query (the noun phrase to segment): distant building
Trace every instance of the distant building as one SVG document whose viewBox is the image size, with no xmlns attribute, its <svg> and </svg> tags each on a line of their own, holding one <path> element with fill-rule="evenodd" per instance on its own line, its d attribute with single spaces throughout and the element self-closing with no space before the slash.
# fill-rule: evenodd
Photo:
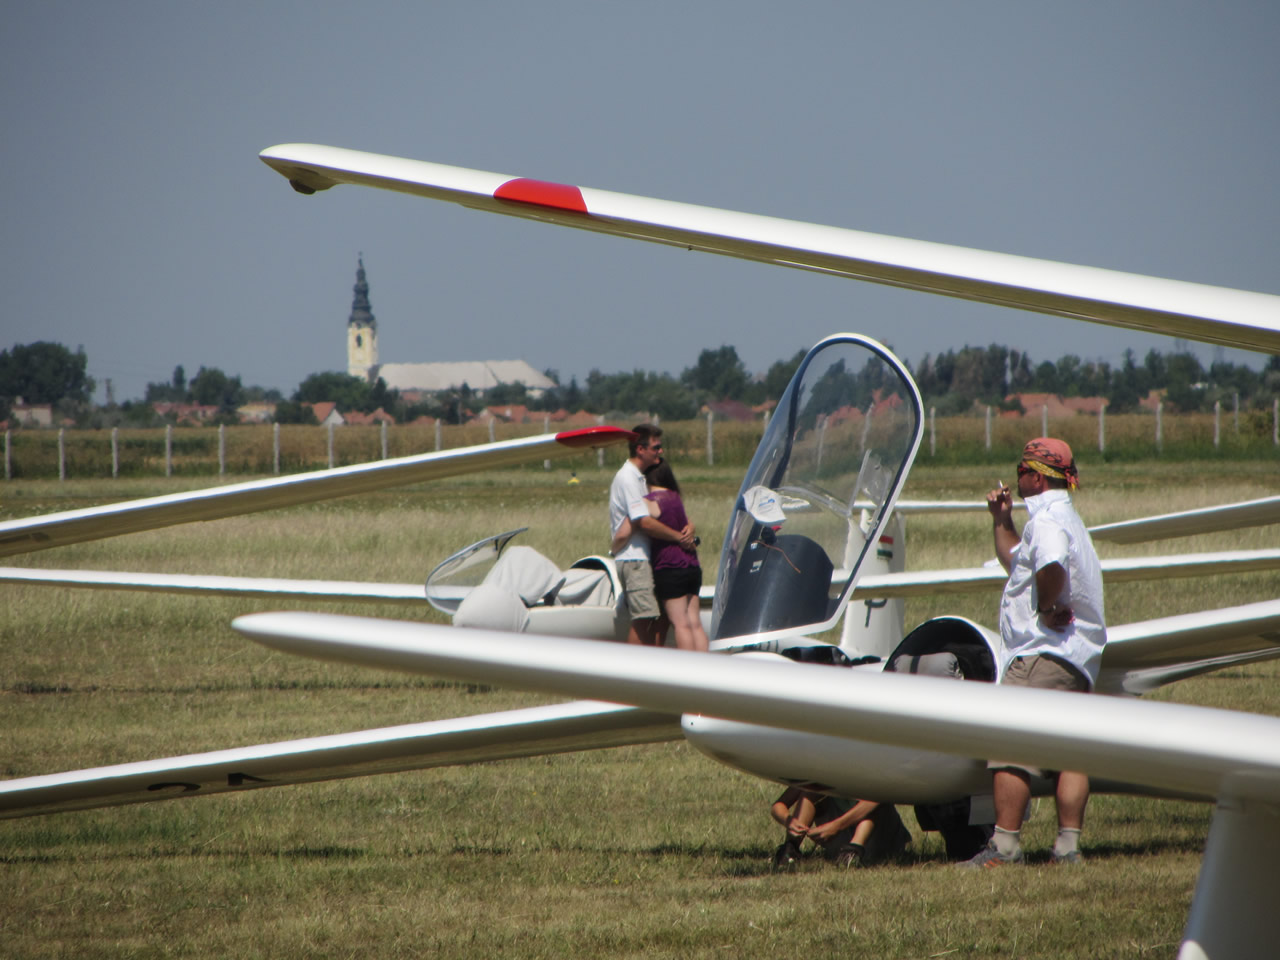
<svg viewBox="0 0 1280 960">
<path fill-rule="evenodd" d="M 336 402 L 328 401 L 313 403 L 304 403 L 303 405 L 310 408 L 315 417 L 318 424 L 323 426 L 330 425 L 341 426 L 347 422 L 343 415 L 337 410 Z"/>
<path fill-rule="evenodd" d="M 274 417 L 277 404 L 265 402 L 253 402 L 237 407 L 236 412 L 240 423 L 269 423 Z"/>
<path fill-rule="evenodd" d="M 348 373 L 374 383 L 380 376 L 390 389 L 398 390 L 403 394 L 415 391 L 430 393 L 460 389 L 464 384 L 474 391 L 482 392 L 502 384 L 522 383 L 533 398 L 556 384 L 523 360 L 410 363 L 379 363 L 378 358 L 376 317 L 372 314 L 366 273 L 361 256 L 358 260 L 357 279 L 347 330 Z"/>
<path fill-rule="evenodd" d="M 10 407 L 10 414 L 7 424 L 31 427 L 51 427 L 53 423 L 53 412 L 51 404 L 26 404 L 22 397 L 16 397 Z"/>
<path fill-rule="evenodd" d="M 164 418 L 171 419 L 179 425 L 199 425 L 209 422 L 218 416 L 220 409 L 217 405 L 206 405 L 170 402 L 153 402 L 151 406 L 156 414 Z"/>
<path fill-rule="evenodd" d="M 1003 411 L 999 416 L 1007 418 L 1041 416 L 1043 411 L 1047 411 L 1047 416 L 1055 419 L 1078 415 L 1076 414 L 1098 416 L 1110 402 L 1104 397 L 1063 397 L 1057 394 L 1024 392 L 1009 395 L 1006 399 L 1006 403 L 1017 400 L 1021 407 L 1021 414 L 1016 410 Z"/>
</svg>

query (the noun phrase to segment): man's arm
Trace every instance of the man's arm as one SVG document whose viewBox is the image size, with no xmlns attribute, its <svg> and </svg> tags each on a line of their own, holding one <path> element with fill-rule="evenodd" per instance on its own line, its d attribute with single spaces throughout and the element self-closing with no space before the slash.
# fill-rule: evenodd
<svg viewBox="0 0 1280 960">
<path fill-rule="evenodd" d="M 864 800 L 860 800 L 848 810 L 835 819 L 813 827 L 809 831 L 809 836 L 817 840 L 826 840 L 831 838 L 848 827 L 868 817 L 878 807 L 880 803 Z"/>
<path fill-rule="evenodd" d="M 1066 570 L 1063 565 L 1055 561 L 1048 564 L 1036 571 L 1035 577 L 1037 604 L 1037 612 L 1048 627 L 1055 630 L 1063 630 L 1075 617 L 1066 588 L 1068 579 Z"/>
<path fill-rule="evenodd" d="M 1019 544 L 1020 536 L 1013 522 L 1012 513 L 1012 499 L 1010 489 L 1002 483 L 996 488 L 987 494 L 988 507 L 993 519 L 993 532 L 994 546 L 997 558 L 1007 573 L 1011 571 L 1012 555 L 1013 549 Z"/>
</svg>

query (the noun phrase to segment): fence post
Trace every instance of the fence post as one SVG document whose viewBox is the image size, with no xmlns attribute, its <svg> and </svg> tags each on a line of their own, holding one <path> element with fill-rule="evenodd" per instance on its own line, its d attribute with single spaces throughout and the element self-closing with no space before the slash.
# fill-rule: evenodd
<svg viewBox="0 0 1280 960">
<path fill-rule="evenodd" d="M 1234 396 L 1233 430 L 1236 434 L 1239 435 L 1239 393 L 1235 391 Z"/>
<path fill-rule="evenodd" d="M 496 417 L 490 417 L 488 425 L 489 440 L 492 444 L 496 440 L 495 431 L 495 427 Z"/>
<path fill-rule="evenodd" d="M 602 445 L 601 447 L 597 447 L 597 464 L 599 468 L 604 468 L 604 449 Z M 597 425 L 604 425 L 604 415 L 601 414 L 596 416 Z"/>
<path fill-rule="evenodd" d="M 1163 440 L 1162 431 L 1162 416 L 1163 404 L 1162 400 L 1158 400 L 1156 407 L 1156 430 L 1155 437 L 1157 454 L 1162 453 L 1162 444 Z"/>
<path fill-rule="evenodd" d="M 112 475 L 113 479 L 118 477 L 119 463 L 118 428 L 113 426 L 111 434 L 112 468 Z"/>
<path fill-rule="evenodd" d="M 11 437 L 10 430 L 6 429 L 4 433 L 4 459 L 5 479 L 8 480 L 12 478 L 11 465 L 11 452 L 10 441 Z"/>
<path fill-rule="evenodd" d="M 1213 444 L 1215 449 L 1218 449 L 1220 444 L 1220 431 L 1221 401 L 1215 401 L 1214 408 L 1214 421 Z"/>
<path fill-rule="evenodd" d="M 1041 435 L 1048 437 L 1048 424 L 1047 403 L 1042 406 L 1042 430 Z"/>
<path fill-rule="evenodd" d="M 277 476 L 280 472 L 280 424 L 278 422 L 272 424 L 273 430 L 273 473 Z"/>
<path fill-rule="evenodd" d="M 172 424 L 166 424 L 165 431 L 165 476 L 168 477 L 172 475 Z"/>
<path fill-rule="evenodd" d="M 550 414 L 544 412 L 544 417 L 543 430 L 544 434 L 550 433 Z M 550 471 L 552 466 L 550 459 L 544 459 L 544 471 Z"/>
<path fill-rule="evenodd" d="M 435 423 L 435 450 L 439 452 L 442 448 L 442 421 L 438 418 Z"/>
<path fill-rule="evenodd" d="M 1273 399 L 1273 446 L 1280 446 L 1280 398 Z M 7 440 L 6 442 L 6 452 L 7 450 Z"/>
<path fill-rule="evenodd" d="M 930 446 L 930 456 L 933 457 L 936 455 L 936 407 L 930 407 L 929 416 Z"/>
<path fill-rule="evenodd" d="M 985 409 L 985 448 L 987 452 L 990 452 L 992 445 L 992 415 L 991 406 L 987 405 Z"/>
<path fill-rule="evenodd" d="M 219 424 L 218 429 L 218 454 L 219 476 L 225 475 L 225 424 Z"/>
<path fill-rule="evenodd" d="M 1105 405 L 1100 405 L 1098 416 L 1098 449 L 1100 453 L 1105 452 Z"/>
<path fill-rule="evenodd" d="M 387 421 L 384 420 L 380 422 L 381 446 L 381 458 L 384 460 L 388 459 L 388 428 Z"/>
<path fill-rule="evenodd" d="M 59 428 L 57 442 L 58 448 L 59 478 L 60 482 L 66 480 L 65 447 L 65 428 Z"/>
<path fill-rule="evenodd" d="M 331 470 L 335 464 L 334 437 L 334 431 L 335 425 L 331 420 L 327 425 L 327 465 Z"/>
<path fill-rule="evenodd" d="M 762 424 L 762 436 L 767 431 L 770 420 L 771 411 L 767 409 L 763 411 Z"/>
</svg>

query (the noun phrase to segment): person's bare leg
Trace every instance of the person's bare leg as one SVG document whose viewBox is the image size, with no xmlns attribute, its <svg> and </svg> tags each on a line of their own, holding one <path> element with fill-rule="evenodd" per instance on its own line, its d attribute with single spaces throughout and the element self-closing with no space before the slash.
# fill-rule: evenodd
<svg viewBox="0 0 1280 960">
<path fill-rule="evenodd" d="M 629 628 L 627 639 L 628 644 L 637 644 L 652 645 L 652 637 L 656 618 L 643 618 L 641 619 L 632 619 Z"/>
<path fill-rule="evenodd" d="M 1029 773 L 1015 768 L 996 769 L 993 778 L 993 791 L 996 814 L 996 824 L 991 843 L 1003 858 L 1021 858 L 1020 830 L 1030 797 Z"/>
<path fill-rule="evenodd" d="M 675 642 L 678 649 L 685 650 L 693 649 L 694 639 L 689 629 L 685 608 L 684 597 L 664 600 L 663 607 L 675 634 Z"/>
<path fill-rule="evenodd" d="M 696 594 L 687 596 L 687 609 L 691 633 L 693 637 L 693 649 L 706 653 L 709 649 L 709 640 L 702 623 L 700 608 L 700 597 Z"/>
<path fill-rule="evenodd" d="M 1078 772 L 1063 771 L 1059 774 L 1056 792 L 1056 798 L 1059 827 L 1080 830 L 1082 826 L 1090 789 L 1088 775 Z"/>
<path fill-rule="evenodd" d="M 664 646 L 665 640 L 670 622 L 668 617 L 664 614 L 651 620 L 651 628 L 647 644 L 654 646 Z"/>
<path fill-rule="evenodd" d="M 1053 848 L 1053 862 L 1079 863 L 1082 858 L 1078 846 L 1083 824 L 1083 820 L 1089 794 L 1089 783 L 1087 775 L 1079 772 L 1064 771 L 1059 774 L 1055 795 L 1059 824 L 1059 830 Z"/>
<path fill-rule="evenodd" d="M 996 826 L 1010 832 L 1016 832 L 1020 830 L 1030 796 L 1029 776 L 1025 771 L 1014 769 L 1000 769 L 995 771 L 993 779 L 993 790 L 996 813 Z"/>
<path fill-rule="evenodd" d="M 852 835 L 851 842 L 865 846 L 875 827 L 873 820 L 869 817 L 858 822 Z"/>
</svg>

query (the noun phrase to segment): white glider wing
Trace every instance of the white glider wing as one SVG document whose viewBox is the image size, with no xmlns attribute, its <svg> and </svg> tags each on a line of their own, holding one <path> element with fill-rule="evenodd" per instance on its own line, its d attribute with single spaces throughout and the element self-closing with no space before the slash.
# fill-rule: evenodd
<svg viewBox="0 0 1280 960">
<path fill-rule="evenodd" d="M 279 599 L 417 605 L 427 602 L 422 584 L 171 574 L 140 572 L 0 567 L 0 584 L 167 593 L 194 596 L 230 596 Z M 1280 549 L 1208 553 L 1102 560 L 1103 580 L 1108 584 L 1244 573 L 1280 569 Z M 863 575 L 851 594 L 851 601 L 989 592 L 1001 590 L 1008 576 L 999 568 L 979 567 Z M 715 586 L 703 586 L 699 599 L 705 608 L 714 598 Z M 841 585 L 848 577 L 837 572 L 832 584 Z M 612 631 L 598 639 L 613 639 Z"/>
<path fill-rule="evenodd" d="M 1058 769 L 1074 769 L 1184 793 L 1219 796 L 1225 778 L 1253 775 L 1251 794 L 1270 803 L 1280 802 L 1280 719 L 1183 705 L 1066 694 L 798 664 L 779 671 L 775 665 L 743 657 L 709 657 L 685 651 L 611 645 L 605 654 L 589 641 L 547 637 L 534 647 L 516 636 L 477 629 L 463 646 L 448 627 L 310 613 L 263 613 L 236 618 L 232 627 L 270 648 L 320 659 L 572 696 L 594 696 L 666 713 L 695 713 L 813 733 L 972 756 L 1000 755 L 1014 761 Z"/>
<path fill-rule="evenodd" d="M 427 604 L 423 584 L 402 584 L 347 581 L 169 574 L 137 572 L 0 567 L 0 583 L 179 594 L 191 596 L 236 596 L 240 597 L 403 604 L 421 606 Z"/>
<path fill-rule="evenodd" d="M 402 485 L 517 464 L 571 455 L 584 449 L 624 442 L 631 433 L 615 427 L 595 427 L 558 433 L 254 481 L 15 520 L 0 522 L 0 556 L 9 556 L 199 520 L 209 520 L 369 492 Z"/>
<path fill-rule="evenodd" d="M 1099 692 L 1141 694 L 1164 684 L 1231 665 L 1280 657 L 1280 600 L 1270 600 L 1235 607 L 1210 610 L 1110 627 L 1098 686 Z"/>
<path fill-rule="evenodd" d="M 0 781 L 0 819 L 294 784 L 531 756 L 682 739 L 678 716 L 594 702 L 576 702 L 297 740 L 33 777 Z"/>
<path fill-rule="evenodd" d="M 1264 957 L 1280 935 L 1280 912 L 1274 909 L 1274 865 L 1280 853 L 1280 718 L 1175 704 L 966 683 L 907 675 L 886 675 L 800 664 L 779 672 L 773 665 L 741 657 L 704 658 L 692 666 L 697 653 L 628 646 L 613 647 L 608 658 L 593 655 L 580 641 L 548 638 L 533 651 L 524 651 L 510 635 L 487 633 L 461 649 L 444 628 L 280 612 L 239 618 L 233 625 L 248 636 L 276 649 L 327 659 L 570 695 L 591 694 L 660 711 L 691 713 L 899 747 L 976 757 L 993 756 L 1052 769 L 1071 769 L 1187 795 L 1214 795 L 1218 802 L 1179 958 Z"/>
<path fill-rule="evenodd" d="M 345 183 L 381 188 L 493 212 L 746 259 L 816 271 L 932 293 L 1272 353 L 1280 353 L 1280 296 L 1196 284 L 742 213 L 313 144 L 283 144 L 263 150 L 259 157 L 304 194 Z"/>
<path fill-rule="evenodd" d="M 1127 544 L 1280 523 L 1280 496 L 1276 496 L 1215 507 L 1210 507 L 1090 527 L 1092 539 Z"/>
<path fill-rule="evenodd" d="M 1280 549 L 1255 550 L 1112 559 L 1100 561 L 1105 584 L 1197 577 L 1223 574 L 1256 572 L 1280 568 Z M 928 596 L 1001 590 L 1009 577 L 998 565 L 980 567 L 863 575 L 852 593 L 852 600 Z"/>
</svg>

